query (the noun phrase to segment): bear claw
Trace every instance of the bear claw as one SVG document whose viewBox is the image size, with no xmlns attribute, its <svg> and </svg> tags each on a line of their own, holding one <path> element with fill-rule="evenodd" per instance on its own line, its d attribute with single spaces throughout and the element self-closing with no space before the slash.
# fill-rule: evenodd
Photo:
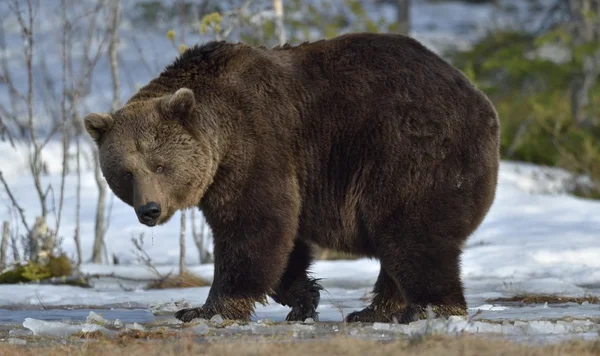
<svg viewBox="0 0 600 356">
<path fill-rule="evenodd" d="M 318 312 L 311 308 L 307 310 L 303 308 L 295 307 L 287 314 L 285 321 L 298 321 L 303 322 L 307 319 L 312 317 L 313 321 L 317 322 L 319 321 Z"/>
<path fill-rule="evenodd" d="M 182 309 L 175 313 L 175 318 L 176 318 L 186 323 L 191 321 L 194 319 L 201 318 L 208 319 L 210 318 L 205 311 L 201 308 L 190 308 L 188 309 Z"/>
</svg>

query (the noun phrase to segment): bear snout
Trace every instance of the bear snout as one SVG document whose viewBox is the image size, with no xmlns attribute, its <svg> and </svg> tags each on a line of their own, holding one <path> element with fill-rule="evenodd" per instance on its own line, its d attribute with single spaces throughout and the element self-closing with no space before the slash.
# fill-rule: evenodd
<svg viewBox="0 0 600 356">
<path fill-rule="evenodd" d="M 161 209 L 160 204 L 154 202 L 150 202 L 141 206 L 138 210 L 138 217 L 140 222 L 148 226 L 152 226 L 156 225 L 157 221 L 161 214 Z"/>
</svg>

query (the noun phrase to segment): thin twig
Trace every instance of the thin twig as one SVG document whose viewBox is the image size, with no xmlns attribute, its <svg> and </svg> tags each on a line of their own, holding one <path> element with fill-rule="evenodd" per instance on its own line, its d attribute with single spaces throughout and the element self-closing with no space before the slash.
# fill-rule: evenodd
<svg viewBox="0 0 600 356">
<path fill-rule="evenodd" d="M 62 136 L 63 134 L 62 147 L 63 151 L 61 176 L 59 198 L 58 214 L 56 219 L 55 234 L 58 235 L 61 221 L 64 201 L 66 175 L 67 173 L 68 166 L 69 134 L 69 128 L 67 124 L 67 116 L 68 116 L 66 107 L 67 93 L 67 53 L 70 52 L 70 48 L 67 43 L 67 38 L 70 25 L 67 19 L 66 11 L 67 5 L 65 0 L 61 0 L 61 6 L 62 10 L 61 12 L 63 25 L 62 32 L 61 46 L 62 58 L 62 74 L 61 78 L 63 91 L 60 105 L 60 109 L 62 118 Z"/>
<path fill-rule="evenodd" d="M 132 241 L 136 250 L 138 254 L 138 258 L 144 265 L 155 273 L 158 277 L 164 278 L 154 265 L 150 257 L 143 247 L 143 243 L 144 237 L 143 232 L 138 238 L 132 237 Z"/>
<path fill-rule="evenodd" d="M 3 184 L 6 191 L 11 201 L 13 206 L 16 208 L 20 215 L 22 222 L 26 229 L 29 234 L 31 231 L 28 225 L 25 217 L 24 210 L 18 203 L 12 193 L 5 179 L 1 170 L 0 171 L 0 180 Z"/>
<path fill-rule="evenodd" d="M 113 278 L 122 280 L 126 281 L 139 282 L 145 282 L 154 281 L 157 279 L 155 278 L 137 278 L 129 277 L 118 275 L 113 272 L 112 273 L 104 274 L 86 274 L 85 276 L 88 278 L 100 279 L 101 278 Z"/>
</svg>

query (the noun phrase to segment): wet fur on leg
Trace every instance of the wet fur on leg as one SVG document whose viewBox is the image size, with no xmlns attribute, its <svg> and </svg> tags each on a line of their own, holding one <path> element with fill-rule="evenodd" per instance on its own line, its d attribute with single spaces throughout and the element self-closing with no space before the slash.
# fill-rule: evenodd
<svg viewBox="0 0 600 356">
<path fill-rule="evenodd" d="M 374 295 L 370 305 L 361 311 L 355 311 L 347 316 L 346 322 L 383 322 L 388 323 L 393 321 L 393 316 L 402 311 L 405 306 L 404 299 L 396 283 L 382 267 L 373 290 Z"/>
<path fill-rule="evenodd" d="M 285 321 L 304 321 L 308 318 L 312 318 L 315 322 L 319 320 L 318 313 L 316 310 L 320 301 L 320 292 L 324 288 L 318 283 L 318 279 L 309 278 L 304 280 L 298 280 L 294 283 L 285 291 L 280 291 L 272 296 L 275 301 L 282 305 L 291 307 L 292 309 L 288 314 Z"/>
<path fill-rule="evenodd" d="M 393 317 L 404 310 L 405 305 L 401 303 L 380 301 L 374 301 L 369 306 L 362 310 L 353 312 L 346 317 L 346 322 L 364 322 L 371 323 L 376 322 L 389 323 L 393 322 Z"/>
<path fill-rule="evenodd" d="M 201 307 L 196 308 L 182 309 L 175 313 L 176 318 L 184 322 L 189 322 L 196 318 L 209 319 L 216 315 L 221 315 L 223 319 L 245 321 L 250 321 L 254 313 L 255 302 L 257 302 L 263 305 L 267 304 L 266 296 L 256 300 L 246 298 L 242 299 L 235 299 L 231 298 L 214 300 L 208 300 L 206 304 Z"/>
</svg>

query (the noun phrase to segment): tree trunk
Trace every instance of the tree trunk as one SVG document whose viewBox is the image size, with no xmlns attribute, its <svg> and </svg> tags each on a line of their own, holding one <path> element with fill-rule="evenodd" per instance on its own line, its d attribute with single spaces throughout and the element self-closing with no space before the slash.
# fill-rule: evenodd
<svg viewBox="0 0 600 356">
<path fill-rule="evenodd" d="M 96 214 L 95 237 L 92 258 L 92 262 L 97 263 L 101 263 L 104 246 L 105 222 L 105 212 L 107 189 L 106 183 L 101 173 L 98 153 L 94 146 L 94 157 L 95 178 L 98 189 L 98 201 Z M 113 98 L 111 107 L 113 111 L 118 109 L 121 105 L 120 100 L 120 85 L 118 69 L 117 47 L 118 43 L 118 31 L 120 24 L 121 9 L 120 0 L 112 0 L 111 12 L 111 16 L 110 38 L 108 46 L 108 54 L 113 87 Z"/>
<path fill-rule="evenodd" d="M 95 230 L 95 238 L 93 248 L 92 257 L 91 259 L 93 263 L 102 263 L 102 251 L 104 235 L 105 214 L 106 196 L 107 188 L 101 172 L 98 151 L 93 146 L 94 152 L 94 167 L 95 179 L 98 190 L 98 198 L 96 211 Z"/>
<path fill-rule="evenodd" d="M 191 222 L 192 236 L 195 244 L 198 250 L 199 264 L 203 263 L 202 262 L 202 253 L 201 249 L 202 247 L 202 243 L 197 232 L 196 221 L 196 208 L 192 208 L 191 211 Z"/>
<path fill-rule="evenodd" d="M 202 257 L 203 263 L 213 263 L 214 261 L 213 256 L 211 252 L 209 252 L 208 247 L 210 245 L 211 241 L 211 235 L 207 225 L 205 221 L 203 221 L 201 231 L 203 251 L 203 255 Z"/>
<path fill-rule="evenodd" d="M 185 269 L 185 256 L 186 252 L 185 248 L 186 226 L 186 217 L 185 210 L 181 210 L 180 234 L 180 250 L 179 269 L 180 275 L 184 273 Z"/>
<path fill-rule="evenodd" d="M 80 228 L 81 194 L 81 168 L 80 159 L 81 155 L 80 148 L 80 143 L 79 132 L 76 138 L 76 167 L 77 173 L 76 196 L 76 209 L 75 214 L 76 224 L 74 236 L 74 240 L 76 248 L 77 258 L 77 266 L 81 265 L 82 261 L 81 239 L 80 234 Z"/>
<path fill-rule="evenodd" d="M 61 82 L 62 90 L 61 104 L 62 144 L 62 168 L 60 186 L 58 212 L 56 220 L 55 231 L 56 235 L 59 236 L 60 227 L 64 202 L 66 177 L 68 170 L 69 146 L 70 148 L 71 127 L 68 123 L 67 102 L 68 93 L 67 82 L 68 60 L 68 52 L 70 55 L 70 45 L 67 40 L 70 27 L 67 17 L 67 5 L 65 0 L 61 0 L 62 32 L 61 46 L 62 60 L 62 84 Z"/>
<path fill-rule="evenodd" d="M 2 231 L 2 237 L 0 245 L 0 271 L 4 269 L 6 266 L 7 250 L 8 246 L 9 234 L 9 224 L 8 220 L 3 222 Z"/>
<path fill-rule="evenodd" d="M 207 233 L 206 224 L 204 220 L 202 220 L 199 233 L 197 232 L 196 227 L 196 212 L 193 208 L 192 213 L 192 235 L 196 246 L 198 250 L 200 264 L 207 263 L 212 263 L 213 261 L 211 253 L 208 250 L 208 248 L 210 241 L 209 235 Z"/>
<path fill-rule="evenodd" d="M 14 262 L 20 262 L 21 260 L 21 258 L 19 252 L 17 240 L 17 236 L 18 235 L 14 234 L 13 235 L 11 238 L 11 248 Z"/>
<path fill-rule="evenodd" d="M 284 10 L 282 0 L 273 0 L 273 4 L 275 16 L 275 24 L 276 32 L 278 39 L 279 45 L 282 46 L 287 42 L 287 38 L 284 23 Z"/>
<path fill-rule="evenodd" d="M 596 84 L 600 71 L 600 48 L 594 52 L 587 54 L 582 60 L 582 67 L 580 72 L 573 76 L 571 83 L 571 110 L 576 125 L 580 127 L 584 127 L 591 123 L 592 118 L 586 110 L 591 102 L 591 91 Z M 569 22 L 571 31 L 575 46 L 582 46 L 600 41 L 600 0 L 570 0 L 571 21 Z"/>
<path fill-rule="evenodd" d="M 411 0 L 398 0 L 397 11 L 398 29 L 398 33 L 406 35 L 410 35 L 410 25 L 411 27 L 410 18 L 410 10 Z"/>
<path fill-rule="evenodd" d="M 120 98 L 120 83 L 118 69 L 117 49 L 118 41 L 118 31 L 120 24 L 121 8 L 120 4 L 122 0 L 112 0 L 111 17 L 111 34 L 108 48 L 108 52 L 110 64 L 113 87 L 113 93 L 112 110 L 115 111 L 121 106 Z"/>
</svg>

